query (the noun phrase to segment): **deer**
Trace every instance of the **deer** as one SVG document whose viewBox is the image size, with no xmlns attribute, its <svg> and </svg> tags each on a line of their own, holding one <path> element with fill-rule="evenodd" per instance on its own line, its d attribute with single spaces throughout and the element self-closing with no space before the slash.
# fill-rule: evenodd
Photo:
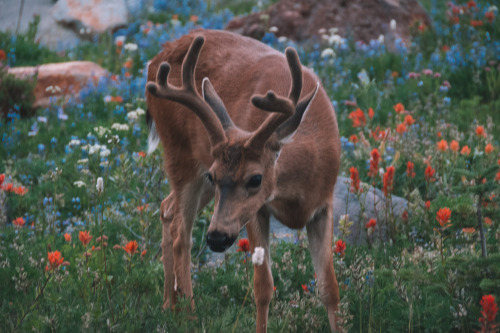
<svg viewBox="0 0 500 333">
<path fill-rule="evenodd" d="M 251 253 L 260 246 L 265 252 L 263 265 L 254 264 L 254 296 L 257 311 L 256 332 L 267 332 L 269 305 L 273 295 L 274 284 L 271 270 L 270 243 L 270 215 L 291 229 L 301 229 L 305 227 L 321 300 L 326 308 L 331 329 L 336 330 L 336 314 L 339 304 L 339 291 L 333 264 L 333 192 L 340 165 L 340 142 L 336 115 L 331 102 L 316 75 L 302 64 L 295 49 L 288 46 L 284 54 L 256 40 L 225 31 L 199 29 L 165 44 L 162 51 L 151 60 L 148 69 L 148 81 L 146 86 L 147 118 L 150 129 L 148 152 L 154 151 L 161 141 L 163 149 L 164 168 L 170 184 L 170 193 L 162 202 L 160 208 L 162 227 L 162 260 L 164 268 L 164 309 L 174 309 L 179 296 L 189 299 L 188 311 L 195 311 L 191 275 L 191 253 L 193 224 L 198 213 L 214 198 L 214 211 L 206 233 L 206 243 L 213 252 L 224 252 L 234 243 L 242 229 L 246 227 Z"/>
</svg>

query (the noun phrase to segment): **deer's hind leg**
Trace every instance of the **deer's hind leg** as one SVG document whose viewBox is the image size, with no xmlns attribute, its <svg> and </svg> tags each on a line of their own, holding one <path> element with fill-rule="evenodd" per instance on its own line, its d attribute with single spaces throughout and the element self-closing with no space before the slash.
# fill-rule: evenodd
<svg viewBox="0 0 500 333">
<path fill-rule="evenodd" d="M 333 223 L 332 213 L 333 208 L 330 203 L 328 206 L 316 213 L 313 219 L 306 225 L 309 247 L 317 278 L 317 285 L 319 289 L 321 301 L 326 308 L 331 329 L 334 331 L 336 330 L 336 316 L 335 312 L 338 310 L 339 300 L 339 291 L 334 269 L 332 251 Z"/>
</svg>

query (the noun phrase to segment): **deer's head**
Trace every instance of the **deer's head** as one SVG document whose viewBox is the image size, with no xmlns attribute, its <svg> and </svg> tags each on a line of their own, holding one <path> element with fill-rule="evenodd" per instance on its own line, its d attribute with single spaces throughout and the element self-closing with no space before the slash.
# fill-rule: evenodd
<svg viewBox="0 0 500 333">
<path fill-rule="evenodd" d="M 202 96 L 195 90 L 194 73 L 198 57 L 205 40 L 201 36 L 194 39 L 182 64 L 182 84 L 180 88 L 170 86 L 167 81 L 171 66 L 165 61 L 159 66 L 156 82 L 147 83 L 147 90 L 156 97 L 168 99 L 182 104 L 194 112 L 202 121 L 210 140 L 213 163 L 205 175 L 206 179 L 215 190 L 215 210 L 207 234 L 207 243 L 213 251 L 222 252 L 232 245 L 244 225 L 252 220 L 266 203 L 272 200 L 276 182 L 275 167 L 283 142 L 294 134 L 318 89 L 319 83 L 315 90 L 299 101 L 302 88 L 302 76 L 301 65 L 296 51 L 292 48 L 287 48 L 286 55 L 292 78 L 292 84 L 288 98 L 278 96 L 271 90 L 265 96 L 255 95 L 251 98 L 251 103 L 256 107 L 272 114 L 254 131 L 250 132 L 238 128 L 233 122 L 220 98 L 207 77 L 202 82 Z"/>
</svg>

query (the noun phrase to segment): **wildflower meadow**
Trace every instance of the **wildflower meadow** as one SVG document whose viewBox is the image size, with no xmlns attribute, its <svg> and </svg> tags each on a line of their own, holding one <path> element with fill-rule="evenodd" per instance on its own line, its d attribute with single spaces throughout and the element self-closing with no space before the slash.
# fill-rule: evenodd
<svg viewBox="0 0 500 333">
<path fill-rule="evenodd" d="M 222 262 L 212 262 L 205 240 L 213 206 L 206 207 L 196 220 L 193 235 L 192 265 L 195 311 L 185 311 L 191 300 L 180 300 L 178 311 L 163 310 L 163 275 L 159 205 L 169 193 L 169 182 L 164 173 L 161 148 L 147 155 L 148 131 L 145 118 L 146 65 L 161 49 L 161 45 L 196 28 L 222 29 L 233 16 L 258 10 L 276 1 L 250 1 L 155 0 L 148 10 L 138 2 L 134 22 L 116 32 L 97 35 L 69 50 L 51 51 L 36 43 L 37 17 L 26 33 L 0 32 L 0 307 L 0 331 L 45 331 L 190 332 L 255 332 L 256 309 L 253 297 L 253 261 L 258 260 L 262 253 L 250 253 L 248 241 L 243 235 Z M 325 31 L 321 39 L 299 43 L 275 35 L 270 28 L 261 41 L 283 52 L 288 45 L 296 48 L 302 63 L 317 73 L 335 108 L 342 137 L 341 175 L 350 178 L 349 188 L 362 205 L 360 216 L 341 216 L 340 227 L 335 229 L 333 261 L 340 289 L 339 327 L 348 332 L 499 332 L 498 304 L 500 296 L 500 13 L 493 1 L 452 1 L 422 0 L 433 24 L 398 21 L 397 16 L 390 25 L 411 24 L 411 41 L 389 41 L 384 36 L 366 43 L 338 36 L 335 29 Z M 274 292 L 269 311 L 269 332 L 329 332 L 328 314 L 322 306 L 304 231 L 299 231 L 294 242 L 272 241 L 271 246 Z M 6 72 L 9 67 L 86 59 L 102 65 L 111 75 L 89 83 L 75 96 L 53 100 L 50 107 L 32 109 L 34 81 L 17 79 Z M 371 185 L 383 191 L 384 219 L 368 218 L 362 209 Z M 361 225 L 367 244 L 355 246 L 346 240 L 353 224 Z M 403 214 L 395 214 L 391 204 L 395 195 L 407 201 Z"/>
</svg>

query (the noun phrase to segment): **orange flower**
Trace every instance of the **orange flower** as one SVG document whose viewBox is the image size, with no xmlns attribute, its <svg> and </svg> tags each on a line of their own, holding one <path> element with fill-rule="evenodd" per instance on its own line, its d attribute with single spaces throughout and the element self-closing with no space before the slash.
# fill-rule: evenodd
<svg viewBox="0 0 500 333">
<path fill-rule="evenodd" d="M 471 26 L 475 28 L 478 27 L 483 26 L 483 22 L 480 20 L 471 20 L 470 23 Z"/>
<path fill-rule="evenodd" d="M 413 125 L 415 122 L 414 118 L 410 115 L 406 115 L 405 118 L 405 124 L 409 126 Z"/>
<path fill-rule="evenodd" d="M 138 245 L 137 241 L 134 240 L 127 243 L 123 248 L 128 254 L 132 255 L 136 253 L 138 249 Z"/>
<path fill-rule="evenodd" d="M 79 239 L 85 247 L 86 246 L 87 246 L 91 240 L 92 238 L 92 236 L 87 232 L 89 231 L 80 231 L 79 234 Z"/>
<path fill-rule="evenodd" d="M 480 137 L 486 137 L 486 135 L 484 127 L 480 125 L 477 126 L 475 131 L 477 136 Z"/>
<path fill-rule="evenodd" d="M 9 184 L 7 184 L 4 188 L 4 190 L 8 192 L 12 192 L 13 190 L 13 184 L 11 183 Z"/>
<path fill-rule="evenodd" d="M 351 135 L 349 141 L 350 141 L 355 144 L 359 141 L 358 137 L 355 135 Z"/>
<path fill-rule="evenodd" d="M 149 204 L 144 204 L 146 205 L 143 205 L 136 207 L 137 211 L 141 212 L 141 213 L 148 208 Z"/>
<path fill-rule="evenodd" d="M 463 227 L 462 232 L 467 234 L 471 234 L 475 232 L 475 228 L 471 227 L 472 228 L 464 228 Z"/>
<path fill-rule="evenodd" d="M 449 225 L 451 214 L 451 209 L 450 209 L 446 207 L 439 209 L 439 210 L 436 215 L 436 219 L 442 227 L 448 227 L 452 225 L 450 223 Z"/>
<path fill-rule="evenodd" d="M 303 284 L 301 286 L 303 290 L 303 291 L 307 293 L 309 291 L 307 285 Z"/>
<path fill-rule="evenodd" d="M 71 242 L 71 235 L 70 233 L 66 233 L 65 232 L 64 237 L 67 242 Z"/>
<path fill-rule="evenodd" d="M 392 192 L 393 183 L 393 179 L 395 170 L 395 167 L 393 166 L 389 166 L 386 171 L 383 177 L 383 191 L 386 197 L 387 196 L 388 196 L 390 192 Z"/>
<path fill-rule="evenodd" d="M 13 192 L 18 195 L 23 196 L 29 191 L 25 188 L 26 187 L 20 186 L 18 187 L 13 189 Z"/>
<path fill-rule="evenodd" d="M 431 203 L 428 199 L 425 203 L 425 207 L 428 211 L 430 209 Z"/>
<path fill-rule="evenodd" d="M 496 175 L 495 180 L 496 181 L 500 181 L 500 170 L 499 170 Z"/>
<path fill-rule="evenodd" d="M 490 144 L 492 143 L 488 143 L 485 147 L 485 153 L 487 154 L 491 154 L 489 153 L 493 152 L 494 149 L 492 145 Z"/>
<path fill-rule="evenodd" d="M 479 320 L 481 323 L 483 328 L 489 327 L 492 330 L 482 330 L 482 332 L 495 332 L 495 320 L 498 310 L 498 306 L 493 295 L 484 295 L 480 302 L 481 308 L 482 306 L 481 315 L 482 316 Z"/>
<path fill-rule="evenodd" d="M 356 128 L 356 127 L 360 127 L 365 125 L 366 123 L 366 118 L 364 112 L 359 108 L 358 107 L 355 111 L 351 112 L 348 116 L 348 118 L 352 120 L 353 124 L 351 125 Z"/>
<path fill-rule="evenodd" d="M 351 188 L 351 192 L 354 193 L 359 193 L 360 191 L 360 182 L 359 173 L 356 167 L 352 167 L 348 170 L 350 170 Z"/>
<path fill-rule="evenodd" d="M 429 165 L 428 165 L 425 170 L 424 175 L 426 180 L 431 182 L 435 180 L 433 177 L 435 173 L 435 170 Z"/>
<path fill-rule="evenodd" d="M 334 252 L 342 257 L 343 257 L 345 253 L 346 245 L 344 241 L 340 240 L 338 240 L 335 245 L 335 247 Z"/>
<path fill-rule="evenodd" d="M 397 133 L 402 134 L 406 132 L 406 127 L 405 123 L 400 123 L 402 124 L 398 124 L 396 128 Z"/>
<path fill-rule="evenodd" d="M 250 248 L 249 241 L 247 238 L 243 238 L 238 241 L 238 247 L 237 252 L 250 252 Z"/>
<path fill-rule="evenodd" d="M 146 255 L 147 251 L 146 249 L 141 252 L 141 257 L 144 257 Z"/>
<path fill-rule="evenodd" d="M 494 18 L 494 13 L 491 11 L 489 11 L 485 13 L 485 18 L 490 22 L 488 23 L 492 23 Z"/>
<path fill-rule="evenodd" d="M 137 153 L 140 157 L 145 158 L 147 154 L 145 152 L 141 151 Z"/>
<path fill-rule="evenodd" d="M 372 177 L 376 177 L 378 173 L 379 162 L 380 158 L 380 154 L 377 148 L 374 148 L 371 153 L 370 166 L 369 173 L 368 171 L 368 176 Z"/>
<path fill-rule="evenodd" d="M 373 119 L 374 115 L 374 111 L 373 108 L 370 107 L 368 110 L 368 115 L 370 119 Z"/>
<path fill-rule="evenodd" d="M 20 228 L 24 226 L 25 222 L 25 220 L 21 217 L 16 218 L 13 222 L 12 222 L 14 226 L 18 227 Z"/>
<path fill-rule="evenodd" d="M 443 152 L 444 152 L 448 149 L 448 145 L 447 141 L 443 139 L 444 140 L 439 141 L 437 144 L 437 149 Z"/>
<path fill-rule="evenodd" d="M 483 220 L 483 221 L 486 225 L 490 226 L 492 225 L 492 221 L 491 218 L 487 217 L 486 216 Z"/>
<path fill-rule="evenodd" d="M 371 218 L 366 224 L 365 226 L 367 229 L 371 228 L 375 228 L 377 223 L 375 219 Z"/>
<path fill-rule="evenodd" d="M 402 103 L 398 103 L 392 107 L 394 108 L 394 109 L 396 113 L 400 113 L 405 111 L 405 108 L 403 104 Z"/>
<path fill-rule="evenodd" d="M 410 161 L 408 161 L 407 166 L 407 177 L 412 178 L 414 178 L 416 175 L 414 171 L 414 163 Z"/>
<path fill-rule="evenodd" d="M 61 257 L 61 254 L 58 250 L 52 252 L 48 252 L 48 259 L 50 266 L 49 270 L 50 269 L 53 270 L 60 266 L 63 262 L 64 260 L 65 259 Z"/>
<path fill-rule="evenodd" d="M 132 59 L 128 59 L 124 64 L 123 67 L 126 68 L 131 68 L 133 64 L 133 60 Z"/>
<path fill-rule="evenodd" d="M 5 174 L 0 174 L 0 187 L 1 187 L 5 179 Z"/>
<path fill-rule="evenodd" d="M 454 140 L 453 139 L 450 143 L 450 149 L 454 152 L 458 152 L 459 148 L 459 144 L 458 141 Z"/>
<path fill-rule="evenodd" d="M 6 53 L 4 50 L 0 49 L 0 61 L 2 61 L 6 59 L 7 58 Z"/>
<path fill-rule="evenodd" d="M 467 156 L 469 155 L 471 151 L 469 147 L 466 145 L 462 147 L 461 152 L 462 155 Z"/>
</svg>

